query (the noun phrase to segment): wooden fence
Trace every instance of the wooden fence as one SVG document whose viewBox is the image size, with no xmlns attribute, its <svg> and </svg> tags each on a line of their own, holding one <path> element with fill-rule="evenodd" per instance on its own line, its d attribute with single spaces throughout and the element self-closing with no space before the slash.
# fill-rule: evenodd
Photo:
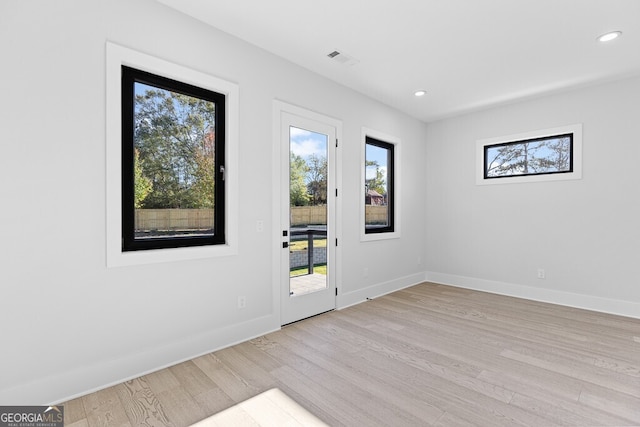
<svg viewBox="0 0 640 427">
<path fill-rule="evenodd" d="M 365 205 L 365 224 L 388 224 L 388 206 Z"/>
<path fill-rule="evenodd" d="M 214 209 L 135 209 L 135 230 L 204 230 L 213 229 Z M 311 206 L 291 207 L 291 226 L 306 225 L 322 225 L 327 223 L 326 206 Z M 365 210 L 366 224 L 374 224 L 387 223 L 387 206 L 380 206 L 366 205 Z"/>
<path fill-rule="evenodd" d="M 326 210 L 325 204 L 320 206 L 301 206 L 291 207 L 290 216 L 291 226 L 305 225 L 321 225 L 327 223 Z M 365 219 L 367 224 L 383 224 L 387 222 L 387 206 L 383 206 L 365 205 Z"/>
<path fill-rule="evenodd" d="M 327 224 L 327 217 L 326 213 L 327 207 L 326 205 L 322 205 L 318 206 L 292 206 L 290 210 L 290 220 L 292 226 L 303 225 L 320 225 Z"/>
<path fill-rule="evenodd" d="M 135 230 L 209 230 L 213 228 L 214 214 L 214 209 L 211 208 L 207 209 L 135 209 Z"/>
</svg>

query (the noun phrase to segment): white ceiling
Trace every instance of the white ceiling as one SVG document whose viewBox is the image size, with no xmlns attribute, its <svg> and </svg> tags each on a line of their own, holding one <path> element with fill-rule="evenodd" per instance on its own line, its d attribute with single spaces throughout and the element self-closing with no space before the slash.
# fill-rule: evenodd
<svg viewBox="0 0 640 427">
<path fill-rule="evenodd" d="M 640 74 L 640 0 L 157 0 L 162 3 L 402 111 L 426 122 L 517 100 L 609 80 Z M 612 30 L 623 31 L 622 37 L 606 44 L 595 41 L 597 36 Z M 354 64 L 342 64 L 326 55 L 335 50 L 354 58 Z M 424 88 L 428 93 L 421 98 L 414 97 L 413 92 Z"/>
</svg>

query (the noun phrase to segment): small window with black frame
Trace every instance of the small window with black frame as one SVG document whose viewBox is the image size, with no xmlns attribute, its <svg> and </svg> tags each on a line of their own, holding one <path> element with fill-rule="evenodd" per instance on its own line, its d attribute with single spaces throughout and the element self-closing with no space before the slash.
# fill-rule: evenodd
<svg viewBox="0 0 640 427">
<path fill-rule="evenodd" d="M 484 179 L 497 179 L 506 177 L 540 175 L 560 174 L 573 172 L 573 133 L 569 133 L 524 140 L 508 142 L 484 146 Z"/>
<path fill-rule="evenodd" d="M 365 212 L 365 234 L 394 232 L 394 144 L 386 142 L 367 136 L 365 142 L 365 180 L 364 184 Z"/>
<path fill-rule="evenodd" d="M 127 251 L 225 244 L 225 186 L 224 182 L 225 114 L 225 95 L 213 91 L 122 65 L 122 250 Z"/>
</svg>

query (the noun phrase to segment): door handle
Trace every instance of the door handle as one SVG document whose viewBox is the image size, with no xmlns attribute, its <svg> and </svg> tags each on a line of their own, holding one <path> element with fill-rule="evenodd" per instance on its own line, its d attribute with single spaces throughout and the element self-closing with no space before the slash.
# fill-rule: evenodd
<svg viewBox="0 0 640 427">
<path fill-rule="evenodd" d="M 289 243 L 287 242 L 283 242 L 282 245 L 283 248 L 287 248 L 289 247 Z"/>
</svg>

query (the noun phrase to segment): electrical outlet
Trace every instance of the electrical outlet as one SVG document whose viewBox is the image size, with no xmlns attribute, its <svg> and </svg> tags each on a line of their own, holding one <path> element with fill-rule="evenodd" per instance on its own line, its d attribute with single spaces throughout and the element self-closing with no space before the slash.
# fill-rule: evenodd
<svg viewBox="0 0 640 427">
<path fill-rule="evenodd" d="M 256 221 L 256 231 L 259 232 L 263 232 L 264 230 L 264 221 L 260 220 Z"/>
<path fill-rule="evenodd" d="M 538 268 L 537 273 L 538 280 L 539 279 L 545 279 L 545 270 L 541 268 Z"/>
<path fill-rule="evenodd" d="M 246 308 L 246 297 L 244 296 L 239 296 L 238 299 L 237 306 L 238 304 L 238 309 L 242 309 Z"/>
</svg>

